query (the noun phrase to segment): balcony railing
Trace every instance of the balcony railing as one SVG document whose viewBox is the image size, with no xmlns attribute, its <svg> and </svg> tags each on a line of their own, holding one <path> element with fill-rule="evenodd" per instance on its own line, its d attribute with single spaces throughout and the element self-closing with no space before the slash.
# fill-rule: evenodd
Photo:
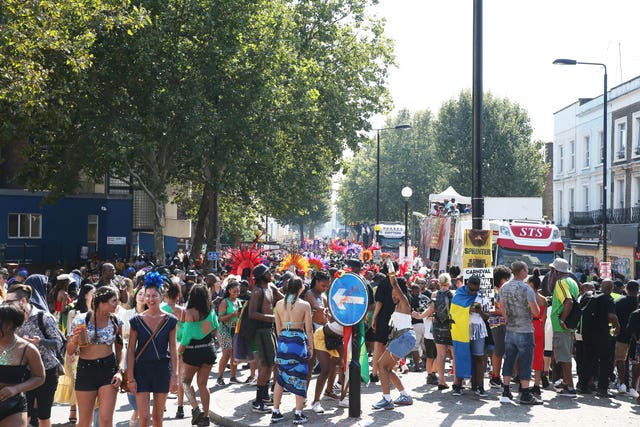
<svg viewBox="0 0 640 427">
<path fill-rule="evenodd" d="M 607 209 L 607 223 L 612 224 L 623 224 L 636 223 L 640 222 L 640 207 L 629 208 Z M 602 223 L 602 209 L 583 212 L 578 212 L 576 211 L 570 212 L 570 216 L 569 221 L 571 225 L 596 225 Z"/>
</svg>

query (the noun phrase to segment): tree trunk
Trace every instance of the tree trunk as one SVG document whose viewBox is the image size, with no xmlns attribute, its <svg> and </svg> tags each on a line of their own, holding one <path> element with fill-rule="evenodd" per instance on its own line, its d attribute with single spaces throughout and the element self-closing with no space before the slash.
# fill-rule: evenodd
<svg viewBox="0 0 640 427">
<path fill-rule="evenodd" d="M 209 208 L 209 192 L 206 191 L 206 186 L 204 187 L 202 195 L 197 217 L 197 223 L 194 232 L 194 236 L 191 253 L 193 259 L 197 259 L 202 251 L 202 246 L 205 239 L 205 231 L 207 228 L 207 221 L 210 213 Z"/>
<path fill-rule="evenodd" d="M 313 240 L 314 238 L 315 240 L 315 226 L 314 224 L 310 224 L 309 227 L 309 238 Z"/>
<path fill-rule="evenodd" d="M 302 243 L 304 240 L 304 223 L 300 221 L 299 226 L 300 242 Z"/>
<path fill-rule="evenodd" d="M 165 214 L 165 207 L 164 202 L 160 200 L 155 200 L 155 213 L 154 217 L 155 219 L 154 230 L 155 252 L 156 259 L 162 264 L 164 263 L 160 260 L 164 260 L 165 255 L 164 238 Z"/>
<path fill-rule="evenodd" d="M 207 244 L 207 251 L 216 251 L 219 246 L 219 223 L 218 219 L 219 215 L 218 202 L 218 193 L 212 185 L 206 183 L 205 187 L 205 191 L 207 194 L 208 209 L 209 213 L 208 217 L 206 242 Z M 207 260 L 205 264 L 208 269 L 212 266 L 213 262 Z"/>
</svg>

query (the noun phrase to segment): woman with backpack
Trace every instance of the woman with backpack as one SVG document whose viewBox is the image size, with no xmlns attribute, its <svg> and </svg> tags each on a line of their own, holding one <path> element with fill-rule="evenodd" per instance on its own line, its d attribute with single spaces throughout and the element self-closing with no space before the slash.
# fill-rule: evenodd
<svg viewBox="0 0 640 427">
<path fill-rule="evenodd" d="M 448 273 L 444 273 L 439 276 L 439 290 L 431 297 L 435 304 L 431 304 L 427 310 L 422 313 L 413 312 L 412 317 L 418 319 L 424 319 L 432 316 L 432 331 L 437 353 L 436 364 L 439 379 L 438 390 L 448 389 L 449 385 L 446 383 L 444 375 L 445 367 L 445 360 L 448 353 L 454 366 L 454 362 L 453 345 L 451 335 L 451 328 L 450 307 L 453 294 L 450 290 L 451 284 L 451 277 Z"/>
</svg>

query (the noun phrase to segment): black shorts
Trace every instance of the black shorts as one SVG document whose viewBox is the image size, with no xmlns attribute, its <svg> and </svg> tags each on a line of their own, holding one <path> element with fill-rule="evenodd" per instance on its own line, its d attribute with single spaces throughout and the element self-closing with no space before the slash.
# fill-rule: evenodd
<svg viewBox="0 0 640 427">
<path fill-rule="evenodd" d="M 14 414 L 27 412 L 27 401 L 25 395 L 22 393 L 20 393 L 6 400 L 0 402 L 0 421 Z"/>
<path fill-rule="evenodd" d="M 164 360 L 146 362 L 140 361 L 136 363 L 134 372 L 137 390 L 137 392 L 164 393 L 168 393 L 169 391 L 171 375 L 172 375 L 170 360 L 166 359 Z"/>
<path fill-rule="evenodd" d="M 115 355 L 112 354 L 104 358 L 92 360 L 86 359 L 79 359 L 78 361 L 75 385 L 76 391 L 97 391 L 100 387 L 111 384 L 113 380 L 113 376 L 117 373 L 117 365 Z"/>
<path fill-rule="evenodd" d="M 386 322 L 376 320 L 376 328 L 373 335 L 373 341 L 381 343 L 386 345 L 388 341 L 389 335 L 391 330 L 388 324 L 388 319 Z"/>
<path fill-rule="evenodd" d="M 216 354 L 212 340 L 211 335 L 208 335 L 200 340 L 192 340 L 183 352 L 183 363 L 193 366 L 212 365 L 216 363 Z"/>
<path fill-rule="evenodd" d="M 433 332 L 434 340 L 435 344 L 445 345 L 449 346 L 453 345 L 452 343 L 452 339 L 450 330 L 440 329 L 436 329 L 434 328 Z"/>
<path fill-rule="evenodd" d="M 434 340 L 432 339 L 426 339 L 425 337 L 424 341 L 425 347 L 425 355 L 424 353 L 425 358 L 431 359 L 435 359 L 437 356 L 437 352 Z"/>
<path fill-rule="evenodd" d="M 27 391 L 26 395 L 28 407 L 28 411 L 30 415 L 37 415 L 37 418 L 43 420 L 47 420 L 51 418 L 51 409 L 58 383 L 58 371 L 57 367 L 45 370 L 46 374 L 45 381 L 41 386 L 33 390 Z M 37 399 L 38 404 L 36 410 L 34 403 Z"/>
</svg>

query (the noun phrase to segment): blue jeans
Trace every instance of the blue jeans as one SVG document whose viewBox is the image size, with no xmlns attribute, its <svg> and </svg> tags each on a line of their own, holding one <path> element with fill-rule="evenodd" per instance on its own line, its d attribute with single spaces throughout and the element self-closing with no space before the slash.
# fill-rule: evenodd
<svg viewBox="0 0 640 427">
<path fill-rule="evenodd" d="M 534 333 L 509 332 L 507 329 L 505 341 L 505 353 L 502 374 L 509 377 L 513 376 L 514 367 L 516 360 L 519 360 L 519 376 L 520 380 L 530 380 L 534 348 L 535 344 L 534 337 Z"/>
</svg>

